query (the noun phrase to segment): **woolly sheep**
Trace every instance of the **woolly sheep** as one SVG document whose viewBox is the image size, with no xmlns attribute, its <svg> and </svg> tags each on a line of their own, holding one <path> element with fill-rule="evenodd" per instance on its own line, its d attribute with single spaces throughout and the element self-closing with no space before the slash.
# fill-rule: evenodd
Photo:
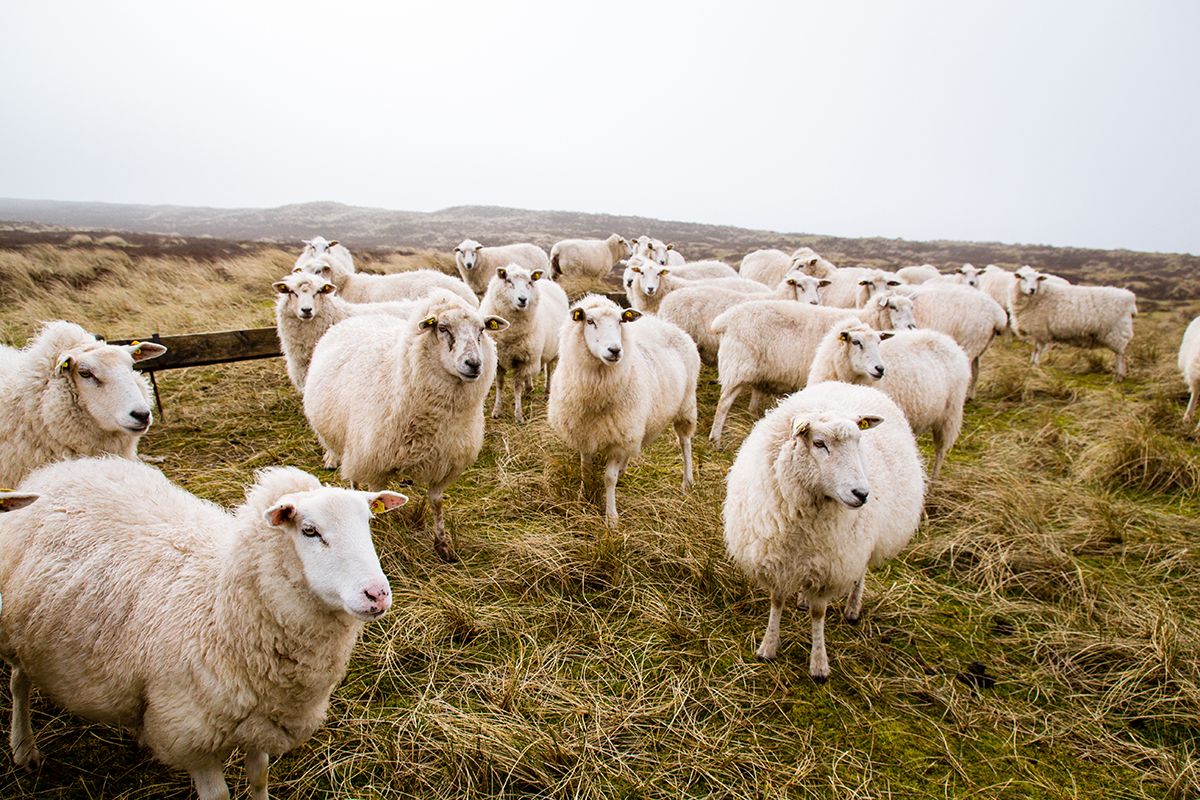
<svg viewBox="0 0 1200 800">
<path fill-rule="evenodd" d="M 38 762 L 29 713 L 31 685 L 65 710 L 94 721 L 126 728 L 164 764 L 189 772 L 200 800 L 229 798 L 222 767 L 233 749 L 242 750 L 253 798 L 266 798 L 269 760 L 301 744 L 321 725 L 364 622 L 381 618 L 392 603 L 390 589 L 371 541 L 370 515 L 404 504 L 404 494 L 324 488 L 315 477 L 291 467 L 260 471 L 243 504 L 233 514 L 172 484 L 159 471 L 138 462 L 106 457 L 59 462 L 28 475 L 20 490 L 41 496 L 27 511 L 0 515 L 0 589 L 5 603 L 0 621 L 0 656 L 12 666 L 12 747 L 16 764 L 32 769 Z"/>
<path fill-rule="evenodd" d="M 896 288 L 907 284 L 895 273 L 882 270 L 871 270 L 867 275 L 860 279 L 855 301 L 855 308 L 861 308 L 872 298 L 880 294 L 890 291 L 894 291 Z"/>
<path fill-rule="evenodd" d="M 326 260 L 337 265 L 341 272 L 348 273 L 353 273 L 355 269 L 352 255 L 348 249 L 336 240 L 332 241 L 327 240 L 320 236 L 316 236 L 312 240 L 303 240 L 304 248 L 296 263 L 298 267 L 302 262 L 310 260 Z"/>
<path fill-rule="evenodd" d="M 791 395 L 757 423 L 741 447 L 728 474 L 724 510 L 724 539 L 729 557 L 753 583 L 770 593 L 771 607 L 768 626 L 755 656 L 761 660 L 773 660 L 778 654 L 780 624 L 784 605 L 793 594 L 808 608 L 812 631 L 809 673 L 814 681 L 825 682 L 830 674 L 824 634 L 825 613 L 831 601 L 846 596 L 845 618 L 854 624 L 860 617 L 866 571 L 896 556 L 906 546 L 920 522 L 923 506 L 924 480 L 914 437 L 898 405 L 877 389 L 827 381 Z"/>
<path fill-rule="evenodd" d="M 303 272 L 294 272 L 272 285 L 277 293 L 275 313 L 277 333 L 285 359 L 289 378 L 298 391 L 302 393 L 313 350 L 317 342 L 331 326 L 349 317 L 364 314 L 388 314 L 404 318 L 410 317 L 420 301 L 410 300 L 370 303 L 350 303 L 335 295 L 336 287 L 323 277 Z M 454 296 L 447 289 L 436 289 L 431 293 L 441 297 Z"/>
<path fill-rule="evenodd" d="M 829 278 L 839 268 L 816 253 L 812 248 L 805 246 L 797 249 L 793 252 L 790 270 L 798 270 L 818 278 Z"/>
<path fill-rule="evenodd" d="M 629 268 L 633 273 L 633 280 L 626 290 L 626 295 L 631 307 L 644 313 L 656 313 L 664 297 L 677 289 L 700 284 L 719 286 L 721 290 L 737 291 L 754 294 L 762 288 L 760 283 L 737 277 L 737 273 L 730 267 L 720 262 L 697 262 L 679 267 L 654 265 L 644 260 L 632 259 Z"/>
<path fill-rule="evenodd" d="M 830 284 L 822 290 L 822 304 L 829 307 L 848 308 L 852 309 L 858 307 L 858 298 L 862 281 L 875 279 L 877 271 L 873 269 L 854 267 L 844 267 L 831 270 L 822 275 L 803 269 L 804 273 L 829 280 Z"/>
<path fill-rule="evenodd" d="M 550 260 L 544 249 L 529 243 L 522 243 L 486 247 L 473 239 L 466 239 L 454 249 L 457 268 L 462 278 L 477 295 L 482 296 L 486 291 L 489 283 L 497 268 L 514 263 L 531 271 L 538 270 L 550 274 L 551 266 Z"/>
<path fill-rule="evenodd" d="M 292 271 L 301 271 L 323 277 L 335 285 L 341 298 L 347 302 L 360 303 L 422 299 L 434 289 L 447 289 L 477 308 L 478 300 L 473 291 L 461 280 L 431 269 L 420 269 L 384 274 L 373 274 L 347 271 L 325 258 L 311 258 L 300 261 Z"/>
<path fill-rule="evenodd" d="M 304 396 L 304 413 L 326 452 L 326 467 L 339 463 L 342 477 L 374 491 L 384 489 L 395 472 L 427 486 L 434 519 L 434 549 L 443 560 L 454 559 L 445 531 L 443 505 L 444 492 L 477 457 L 483 442 L 484 423 L 483 406 L 496 370 L 495 344 L 486 332 L 503 330 L 509 324 L 500 317 L 482 315 L 460 298 L 426 300 L 409 320 L 378 315 L 352 317 L 331 327 L 317 344 L 311 361 Z"/>
<path fill-rule="evenodd" d="M 480 313 L 485 316 L 494 315 L 509 321 L 509 327 L 493 334 L 497 354 L 496 395 L 491 415 L 494 419 L 500 416 L 505 375 L 511 372 L 513 382 L 515 418 L 518 423 L 525 423 L 522 405 L 523 393 L 542 370 L 546 370 L 546 390 L 548 395 L 554 362 L 558 359 L 558 337 L 560 329 L 567 319 L 569 302 L 566 293 L 557 283 L 543 278 L 541 270 L 531 272 L 515 264 L 497 269 L 481 302 Z"/>
<path fill-rule="evenodd" d="M 1011 321 L 1014 333 L 1033 344 L 1031 361 L 1039 365 L 1042 352 L 1052 343 L 1059 342 L 1085 348 L 1106 347 L 1115 353 L 1115 380 L 1122 381 L 1126 374 L 1124 352 L 1133 335 L 1133 318 L 1137 313 L 1135 293 L 1125 289 L 1107 286 L 1082 286 L 1060 283 L 1041 273 L 1032 270 L 1016 278 L 1010 288 L 1009 306 L 1012 316 Z"/>
<path fill-rule="evenodd" d="M 721 337 L 718 355 L 718 375 L 722 388 L 709 438 L 715 448 L 720 449 L 723 425 L 734 402 L 742 389 L 748 387 L 766 394 L 787 394 L 803 388 L 807 382 L 813 354 L 824 335 L 847 316 L 855 316 L 878 330 L 896 330 L 914 327 L 913 304 L 909 298 L 897 295 L 886 295 L 874 300 L 862 309 L 840 309 L 775 300 L 755 300 L 735 305 L 715 318 L 710 328 Z"/>
<path fill-rule="evenodd" d="M 679 266 L 684 265 L 686 261 L 682 254 L 674 248 L 674 244 L 667 244 L 658 239 L 642 235 L 635 241 L 632 256 L 639 256 L 663 266 Z"/>
<path fill-rule="evenodd" d="M 599 278 L 606 276 L 618 262 L 633 255 L 634 243 L 615 233 L 603 240 L 595 239 L 572 239 L 562 240 L 553 245 L 550 252 L 551 275 L 556 279 L 559 275 L 574 276 L 585 276 Z"/>
<path fill-rule="evenodd" d="M 1200 386 L 1200 316 L 1190 323 L 1185 331 L 1178 355 L 1178 367 L 1188 387 L 1190 395 L 1188 404 L 1183 416 L 1183 422 L 1189 421 L 1195 409 L 1197 400 L 1197 391 Z M 1200 431 L 1200 422 L 1195 429 Z"/>
<path fill-rule="evenodd" d="M 951 449 L 961 431 L 964 404 L 970 379 L 970 366 L 965 354 L 952 338 L 939 332 L 926 329 L 905 330 L 894 334 L 876 331 L 855 318 L 848 318 L 825 336 L 815 354 L 808 379 L 810 385 L 829 380 L 872 386 L 885 393 L 902 409 L 915 436 L 930 431 L 934 445 L 934 457 L 930 480 L 937 480 L 946 453 Z"/>
<path fill-rule="evenodd" d="M 776 249 L 765 249 L 754 251 L 743 258 L 739 267 L 739 273 L 742 277 L 758 281 L 770 287 L 774 287 L 790 272 L 799 270 L 818 278 L 825 278 L 836 269 L 834 265 L 820 257 L 810 247 L 801 247 L 794 251 L 790 256 L 783 251 Z"/>
<path fill-rule="evenodd" d="M 920 284 L 932 279 L 938 279 L 942 276 L 939 270 L 931 264 L 925 264 L 918 266 L 907 266 L 896 270 L 896 276 L 902 281 L 907 284 L 914 285 Z"/>
<path fill-rule="evenodd" d="M 0 346 L 0 486 L 12 487 L 31 470 L 58 459 L 107 454 L 136 460 L 138 442 L 152 424 L 151 395 L 147 379 L 133 372 L 133 364 L 166 353 L 164 345 L 146 342 L 122 346 L 105 344 L 77 324 L 59 320 L 47 323 L 23 350 Z"/>
<path fill-rule="evenodd" d="M 944 284 L 926 282 L 910 295 L 914 303 L 914 315 L 918 327 L 933 329 L 948 335 L 958 343 L 968 358 L 971 374 L 967 398 L 974 399 L 979 375 L 981 357 L 996 336 L 1002 334 L 1008 323 L 1007 313 L 985 293 L 965 285 Z"/>
<path fill-rule="evenodd" d="M 605 460 L 606 520 L 610 528 L 619 523 L 615 497 L 616 484 L 625 472 L 628 462 L 673 424 L 683 458 L 683 488 L 692 486 L 691 442 L 697 422 L 696 386 L 700 369 L 700 360 L 694 342 L 677 326 L 633 309 L 623 309 L 603 296 L 587 295 L 572 308 L 560 335 L 560 360 L 549 398 L 548 420 L 555 433 L 580 454 L 581 471 L 586 472 L 597 454 Z"/>
</svg>

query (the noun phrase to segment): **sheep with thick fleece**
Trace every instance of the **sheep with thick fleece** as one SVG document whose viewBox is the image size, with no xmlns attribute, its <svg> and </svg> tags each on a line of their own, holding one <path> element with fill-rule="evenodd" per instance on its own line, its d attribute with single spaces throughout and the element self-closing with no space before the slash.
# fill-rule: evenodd
<svg viewBox="0 0 1200 800">
<path fill-rule="evenodd" d="M 686 263 L 684 256 L 671 244 L 665 243 L 658 239 L 643 235 L 633 242 L 633 252 L 631 256 L 641 257 L 663 266 L 680 266 Z"/>
<path fill-rule="evenodd" d="M 384 274 L 371 274 L 345 270 L 326 258 L 310 258 L 299 261 L 292 271 L 302 271 L 322 277 L 335 285 L 341 298 L 348 302 L 363 303 L 422 299 L 434 289 L 444 289 L 452 292 L 477 308 L 478 300 L 471 288 L 461 280 L 432 269 L 420 269 Z"/>
<path fill-rule="evenodd" d="M 544 275 L 540 270 L 531 272 L 515 264 L 497 269 L 481 302 L 480 313 L 485 316 L 494 315 L 509 321 L 509 326 L 492 334 L 496 347 L 497 363 L 495 399 L 491 414 L 492 418 L 500 417 L 505 375 L 511 373 L 514 397 L 514 414 L 516 422 L 525 423 L 522 405 L 523 393 L 544 368 L 546 375 L 546 390 L 548 395 L 554 364 L 558 357 L 558 338 L 560 329 L 567 319 L 569 302 L 565 291 L 555 282 L 543 279 Z"/>
<path fill-rule="evenodd" d="M 483 406 L 496 371 L 495 345 L 489 334 L 509 326 L 503 318 L 482 315 L 460 298 L 426 300 L 409 320 L 378 315 L 352 317 L 331 327 L 314 348 L 304 392 L 304 413 L 326 452 L 325 466 L 339 465 L 343 478 L 374 491 L 384 489 L 395 472 L 427 486 L 434 519 L 434 549 L 445 561 L 454 559 L 446 534 L 443 511 L 444 492 L 477 457 L 483 444 L 484 422 Z"/>
<path fill-rule="evenodd" d="M 923 511 L 924 481 L 915 439 L 900 408 L 878 389 L 827 381 L 789 396 L 757 423 L 741 447 L 728 475 L 723 515 L 726 552 L 754 584 L 770 593 L 771 608 L 768 626 L 755 656 L 770 661 L 778 655 L 780 622 L 786 601 L 795 594 L 808 609 L 813 633 L 808 672 L 814 681 L 825 682 L 830 673 L 824 635 L 825 615 L 830 602 L 846 596 L 845 618 L 854 624 L 860 618 L 866 570 L 898 555 L 916 531 Z"/>
<path fill-rule="evenodd" d="M 896 270 L 895 274 L 900 280 L 909 285 L 916 285 L 932 279 L 937 279 L 942 277 L 941 272 L 934 266 L 930 264 L 924 264 L 922 265 L 906 266 Z"/>
<path fill-rule="evenodd" d="M 614 302 L 599 295 L 587 295 L 572 308 L 560 334 L 560 360 L 549 398 L 548 420 L 555 433 L 580 454 L 581 471 L 587 472 L 596 454 L 605 460 L 606 520 L 611 527 L 619 523 L 614 491 L 629 462 L 672 424 L 682 453 L 684 489 L 693 484 L 691 445 L 697 422 L 696 387 L 701 361 L 691 338 L 675 325 L 633 309 L 622 309 Z"/>
<path fill-rule="evenodd" d="M 304 272 L 294 272 L 273 284 L 277 297 L 275 312 L 277 333 L 286 363 L 289 378 L 298 391 L 303 395 L 305 381 L 313 350 L 319 340 L 331 326 L 349 317 L 365 314 L 385 314 L 409 318 L 421 301 L 413 300 L 367 303 L 351 303 L 336 295 L 336 287 L 323 277 Z M 434 289 L 429 294 L 443 298 L 456 295 L 445 289 Z"/>
<path fill-rule="evenodd" d="M 663 299 L 676 289 L 703 284 L 719 287 L 723 290 L 751 293 L 760 291 L 761 283 L 738 277 L 736 271 L 721 262 L 694 262 L 681 266 L 664 266 L 638 259 L 632 259 L 629 268 L 633 273 L 633 280 L 626 290 L 626 295 L 631 307 L 644 313 L 656 313 Z"/>
<path fill-rule="evenodd" d="M 164 345 L 147 342 L 122 346 L 105 344 L 77 324 L 59 320 L 47 323 L 23 350 L 0 346 L 0 486 L 11 487 L 32 470 L 53 460 L 108 454 L 136 460 L 138 442 L 152 423 L 151 394 L 147 379 L 133 371 L 133 364 L 166 353 Z"/>
<path fill-rule="evenodd" d="M 909 285 L 895 273 L 882 270 L 871 270 L 869 274 L 859 280 L 859 288 L 856 294 L 855 307 L 860 309 L 872 298 L 884 293 L 895 290 L 899 287 Z"/>
<path fill-rule="evenodd" d="M 341 272 L 350 273 L 355 271 L 353 258 L 349 250 L 336 240 L 330 241 L 321 236 L 317 236 L 312 239 L 303 241 L 304 247 L 296 262 L 299 266 L 303 261 L 321 259 L 337 264 Z"/>
<path fill-rule="evenodd" d="M 1185 331 L 1178 354 L 1178 367 L 1190 392 L 1189 401 L 1183 416 L 1183 422 L 1189 421 L 1196 407 L 1198 390 L 1200 386 L 1200 316 L 1192 320 Z M 1200 423 L 1198 423 L 1195 430 L 1200 431 Z"/>
<path fill-rule="evenodd" d="M 1002 334 L 1008 325 L 1008 316 L 1004 309 L 993 301 L 986 293 L 966 285 L 935 283 L 926 282 L 910 294 L 914 304 L 914 315 L 918 327 L 936 330 L 948 335 L 958 343 L 968 358 L 971 374 L 967 397 L 972 400 L 975 396 L 982 356 L 996 336 Z"/>
<path fill-rule="evenodd" d="M 935 445 L 931 480 L 937 480 L 946 453 L 951 449 L 961 431 L 964 404 L 971 375 L 966 355 L 954 340 L 945 334 L 927 329 L 912 329 L 893 333 L 876 331 L 855 318 L 848 318 L 825 336 L 815 353 L 808 380 L 810 386 L 828 380 L 872 386 L 887 394 L 903 411 L 915 436 L 930 431 Z"/>
<path fill-rule="evenodd" d="M 717 358 L 718 376 L 722 389 L 714 416 L 709 440 L 719 450 L 724 423 L 739 393 L 746 387 L 764 394 L 788 394 L 804 387 L 807 382 L 813 354 L 824 335 L 847 316 L 855 316 L 878 330 L 896 330 L 914 327 L 913 304 L 909 298 L 897 295 L 886 295 L 871 301 L 862 309 L 831 308 L 777 300 L 754 300 L 735 305 L 715 318 L 710 329 L 721 337 Z M 751 404 L 756 411 L 760 404 Z"/>
<path fill-rule="evenodd" d="M 1010 287 L 1009 305 L 1013 330 L 1016 335 L 1031 342 L 1033 347 L 1031 361 L 1039 365 L 1042 352 L 1053 343 L 1057 342 L 1085 348 L 1105 347 L 1115 353 L 1114 379 L 1121 382 L 1126 376 L 1124 352 L 1133 335 L 1133 318 L 1137 313 L 1135 293 L 1126 289 L 1107 286 L 1084 286 L 1061 283 L 1042 273 L 1031 270 L 1018 275 Z"/>
<path fill-rule="evenodd" d="M 862 281 L 876 279 L 877 270 L 857 267 L 843 267 L 830 270 L 822 270 L 823 275 L 804 269 L 802 271 L 815 277 L 827 279 L 830 283 L 822 291 L 822 306 L 852 309 L 858 307 L 859 293 L 862 288 Z"/>
<path fill-rule="evenodd" d="M 371 515 L 404 504 L 404 495 L 323 487 L 315 477 L 291 467 L 260 471 L 243 504 L 233 514 L 172 484 L 159 471 L 138 462 L 108 457 L 58 462 L 28 475 L 19 490 L 41 496 L 25 511 L 0 515 L 0 656 L 12 666 L 12 747 L 16 763 L 31 769 L 39 762 L 30 721 L 30 687 L 74 715 L 128 729 L 163 763 L 189 772 L 200 800 L 229 798 L 222 767 L 233 750 L 243 751 L 251 797 L 266 799 L 269 761 L 302 743 L 324 722 L 331 693 L 337 687 L 364 622 L 382 618 L 391 603 L 390 588 L 373 547 L 369 525 Z"/>
<path fill-rule="evenodd" d="M 551 275 L 555 278 L 561 275 L 570 277 L 581 276 L 601 278 L 609 274 L 618 262 L 633 255 L 634 243 L 615 233 L 604 239 L 573 239 L 561 240 L 553 245 L 550 252 Z"/>
<path fill-rule="evenodd" d="M 517 243 L 501 246 L 485 246 L 473 239 L 466 239 L 454 249 L 456 264 L 463 281 L 480 297 L 484 294 L 496 269 L 514 263 L 531 271 L 539 270 L 552 275 L 550 258 L 542 248 L 530 243 Z"/>
<path fill-rule="evenodd" d="M 742 277 L 758 281 L 770 287 L 775 287 L 788 273 L 799 270 L 818 278 L 825 278 L 836 269 L 834 265 L 819 256 L 810 247 L 802 247 L 797 249 L 790 255 L 779 249 L 761 249 L 746 255 L 739 264 L 739 273 Z"/>
</svg>

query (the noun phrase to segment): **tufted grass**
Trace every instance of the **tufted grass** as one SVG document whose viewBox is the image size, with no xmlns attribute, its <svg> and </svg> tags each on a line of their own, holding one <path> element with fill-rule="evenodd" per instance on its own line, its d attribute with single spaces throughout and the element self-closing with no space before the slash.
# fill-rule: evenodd
<svg viewBox="0 0 1200 800">
<path fill-rule="evenodd" d="M 830 622 L 827 632 L 833 675 L 822 687 L 807 678 L 808 631 L 802 614 L 785 613 L 780 659 L 765 665 L 752 658 L 767 619 L 768 601 L 724 557 L 720 518 L 725 473 L 752 423 L 741 400 L 731 415 L 725 452 L 714 452 L 705 440 L 719 390 L 711 370 L 701 374 L 695 489 L 683 492 L 675 437 L 665 435 L 634 463 L 618 491 L 619 529 L 605 528 L 599 474 L 581 475 L 577 457 L 558 442 L 545 423 L 545 396 L 535 391 L 528 425 L 490 420 L 481 458 L 447 494 L 447 519 L 461 562 L 446 566 L 434 556 L 418 490 L 410 511 L 376 520 L 376 545 L 396 596 L 392 612 L 364 633 L 322 730 L 270 768 L 275 797 L 436 798 L 531 797 L 627 798 L 788 797 L 1190 798 L 1200 795 L 1200 676 L 1197 613 L 1200 571 L 1195 518 L 1200 506 L 1200 447 L 1180 418 L 1187 395 L 1174 371 L 1175 351 L 1190 313 L 1186 310 L 1140 317 L 1125 384 L 1112 384 L 1111 357 L 1055 347 L 1034 370 L 1022 342 L 997 342 L 985 356 L 978 400 L 968 405 L 964 431 L 927 499 L 927 518 L 904 555 L 869 576 L 862 623 Z M 29 278 L 0 307 L 0 334 L 18 345 L 45 319 L 62 316 L 115 337 L 270 325 L 273 318 L 270 282 L 291 266 L 290 254 L 269 250 L 212 262 L 141 258 L 129 250 L 41 248 L 0 253 L 0 273 Z M 165 412 L 142 442 L 169 477 L 204 498 L 236 505 L 256 469 L 279 463 L 301 466 L 333 484 L 279 359 L 159 373 Z M 45 760 L 35 775 L 0 767 L 0 796 L 43 798 L 187 798 L 188 781 L 139 752 L 127 735 L 65 716 L 35 694 L 34 723 Z M 246 796 L 238 762 L 226 769 L 235 796 Z"/>
</svg>

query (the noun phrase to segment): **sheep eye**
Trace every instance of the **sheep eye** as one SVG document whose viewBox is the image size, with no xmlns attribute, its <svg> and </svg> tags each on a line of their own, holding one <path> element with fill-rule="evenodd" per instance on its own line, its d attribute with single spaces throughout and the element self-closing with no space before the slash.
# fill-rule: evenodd
<svg viewBox="0 0 1200 800">
<path fill-rule="evenodd" d="M 301 533 L 306 537 L 320 539 L 322 534 L 312 525 L 304 525 L 301 529 Z"/>
<path fill-rule="evenodd" d="M 99 385 L 100 381 L 91 370 L 85 369 L 79 369 L 77 374 L 82 379 L 92 381 L 98 385 Z"/>
<path fill-rule="evenodd" d="M 826 443 L 822 440 L 814 440 L 813 443 L 814 447 L 820 448 L 820 449 L 828 451 Z"/>
</svg>

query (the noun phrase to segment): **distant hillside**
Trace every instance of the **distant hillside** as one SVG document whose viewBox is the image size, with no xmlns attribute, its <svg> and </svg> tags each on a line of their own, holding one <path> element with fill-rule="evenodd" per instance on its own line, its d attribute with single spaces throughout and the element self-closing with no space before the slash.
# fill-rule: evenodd
<svg viewBox="0 0 1200 800">
<path fill-rule="evenodd" d="M 942 241 L 912 242 L 900 239 L 853 239 L 658 220 L 640 217 L 529 210 L 482 206 L 461 206 L 428 213 L 395 211 L 324 202 L 297 204 L 271 209 L 233 209 L 0 199 L 0 225 L 12 231 L 99 231 L 277 243 L 284 249 L 298 249 L 301 240 L 317 234 L 337 239 L 353 250 L 449 251 L 466 237 L 488 245 L 527 240 L 547 249 L 562 238 L 603 238 L 614 232 L 629 236 L 648 234 L 672 243 L 690 259 L 717 257 L 735 263 L 748 252 L 761 248 L 778 248 L 787 251 L 806 244 L 837 264 L 894 268 L 910 264 L 931 263 L 945 270 L 968 262 L 978 265 L 993 263 L 1011 268 L 1026 264 L 1078 281 L 1127 286 L 1148 299 L 1183 300 L 1200 297 L 1200 256 L 1023 245 Z"/>
</svg>

